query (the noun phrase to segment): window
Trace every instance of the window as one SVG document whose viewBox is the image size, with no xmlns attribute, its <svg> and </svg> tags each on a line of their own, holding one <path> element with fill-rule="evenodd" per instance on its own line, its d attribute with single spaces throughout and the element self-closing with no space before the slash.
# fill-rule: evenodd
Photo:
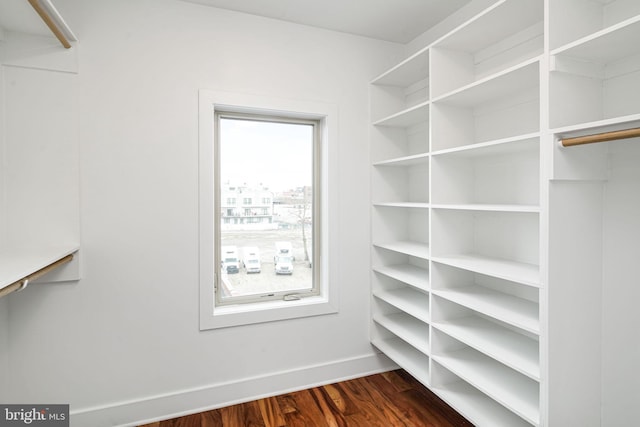
<svg viewBox="0 0 640 427">
<path fill-rule="evenodd" d="M 336 137 L 335 106 L 320 103 L 259 97 L 202 90 L 200 96 L 200 328 L 205 329 L 334 313 L 338 310 L 334 281 L 336 268 L 329 254 L 338 252 L 329 225 L 335 209 L 335 162 L 336 144 L 330 144 Z M 228 209 L 230 200 L 243 202 L 241 210 Z"/>
<path fill-rule="evenodd" d="M 243 205 L 252 205 L 254 200 L 280 199 L 280 203 L 270 216 L 270 221 L 263 223 L 257 216 L 261 209 L 254 207 L 243 207 L 244 220 L 239 224 L 226 224 L 221 217 L 214 220 L 220 225 L 215 236 L 216 265 L 220 265 L 215 284 L 215 305 L 224 305 L 272 300 L 298 299 L 320 293 L 314 267 L 317 263 L 319 241 L 313 237 L 319 235 L 316 206 L 319 163 L 320 141 L 320 120 L 218 111 L 215 115 L 214 151 L 216 155 L 214 186 L 219 187 L 220 199 L 227 199 L 226 191 L 230 188 L 258 197 L 243 197 Z"/>
</svg>

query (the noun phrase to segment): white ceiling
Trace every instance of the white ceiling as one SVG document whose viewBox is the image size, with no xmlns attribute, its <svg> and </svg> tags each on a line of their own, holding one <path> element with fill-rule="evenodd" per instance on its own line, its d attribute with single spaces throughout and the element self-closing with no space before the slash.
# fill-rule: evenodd
<svg viewBox="0 0 640 427">
<path fill-rule="evenodd" d="M 306 25 L 400 43 L 407 43 L 426 31 L 471 0 L 182 0 L 190 2 Z"/>
<path fill-rule="evenodd" d="M 261 16 L 305 25 L 406 44 L 472 0 L 182 0 L 189 2 Z M 6 30 L 41 35 L 50 35 L 49 30 L 31 7 L 27 0 L 0 0 L 0 27 Z"/>
</svg>

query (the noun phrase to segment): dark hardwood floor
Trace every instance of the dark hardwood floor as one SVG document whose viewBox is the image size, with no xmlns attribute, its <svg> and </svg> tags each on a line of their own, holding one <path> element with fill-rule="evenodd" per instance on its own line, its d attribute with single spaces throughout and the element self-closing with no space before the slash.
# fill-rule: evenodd
<svg viewBox="0 0 640 427">
<path fill-rule="evenodd" d="M 397 426 L 418 427 L 473 427 L 470 423 L 403 370 L 389 372 L 285 394 L 164 421 L 152 423 L 140 427 L 344 427 L 393 427 Z"/>
</svg>

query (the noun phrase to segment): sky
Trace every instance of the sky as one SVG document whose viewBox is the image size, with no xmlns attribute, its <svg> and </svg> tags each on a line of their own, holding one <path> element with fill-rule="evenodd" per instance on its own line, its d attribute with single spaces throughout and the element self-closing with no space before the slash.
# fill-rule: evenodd
<svg viewBox="0 0 640 427">
<path fill-rule="evenodd" d="M 310 125 L 266 122 L 223 118 L 220 122 L 220 146 L 221 182 L 241 185 L 245 183 L 250 186 L 262 183 L 273 191 L 282 191 L 312 184 L 313 127 Z"/>
</svg>

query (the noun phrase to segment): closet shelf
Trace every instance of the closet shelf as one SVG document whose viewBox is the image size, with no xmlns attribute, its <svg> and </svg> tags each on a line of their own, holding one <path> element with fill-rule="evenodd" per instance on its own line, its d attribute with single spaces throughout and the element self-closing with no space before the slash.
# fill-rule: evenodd
<svg viewBox="0 0 640 427">
<path fill-rule="evenodd" d="M 410 208 L 414 208 L 425 209 L 429 208 L 430 204 L 421 202 L 374 202 L 373 205 L 380 207 L 387 207 Z"/>
<path fill-rule="evenodd" d="M 506 365 L 536 381 L 540 381 L 539 346 L 537 341 L 498 325 L 481 317 L 473 315 L 454 319 L 447 321 L 432 322 L 435 328 Z"/>
<path fill-rule="evenodd" d="M 447 352 L 443 354 L 432 356 L 434 360 L 455 374 L 534 425 L 538 425 L 540 417 L 539 410 L 539 384 L 470 348 Z"/>
<path fill-rule="evenodd" d="M 514 94 L 539 85 L 539 56 L 522 63 L 506 69 L 465 86 L 449 92 L 438 97 L 432 100 L 433 103 L 442 103 L 459 107 L 472 107 L 499 99 L 510 97 Z"/>
<path fill-rule="evenodd" d="M 432 294 L 482 314 L 537 335 L 540 333 L 539 310 L 538 304 L 521 298 L 499 292 L 477 285 L 471 285 L 446 289 L 432 290 Z"/>
<path fill-rule="evenodd" d="M 640 45 L 629 41 L 640 39 L 640 15 L 631 18 L 568 44 L 557 49 L 551 51 L 551 55 L 565 55 L 569 57 L 600 63 L 608 63 L 632 56 L 640 52 Z"/>
<path fill-rule="evenodd" d="M 376 291 L 372 294 L 377 298 L 422 321 L 428 323 L 430 319 L 429 310 L 429 298 L 428 294 L 409 288 L 401 288 L 397 289 L 384 291 Z"/>
<path fill-rule="evenodd" d="M 540 206 L 536 205 L 503 204 L 432 204 L 431 207 L 435 209 L 467 210 L 472 211 L 482 211 L 505 212 L 530 213 L 540 213 Z"/>
<path fill-rule="evenodd" d="M 403 128 L 418 124 L 428 122 L 429 114 L 429 100 L 410 107 L 374 122 L 373 125 L 378 126 L 398 127 Z"/>
<path fill-rule="evenodd" d="M 531 427 L 531 424 L 516 415 L 468 384 L 462 381 L 456 381 L 442 386 L 431 388 L 435 393 L 473 423 L 480 426 L 505 427 Z"/>
<path fill-rule="evenodd" d="M 400 241 L 393 241 L 381 243 L 374 243 L 374 246 L 384 249 L 424 259 L 429 259 L 429 244 L 421 242 L 398 240 Z"/>
<path fill-rule="evenodd" d="M 399 167 L 419 165 L 423 164 L 428 165 L 429 153 L 421 153 L 417 154 L 384 160 L 373 163 L 373 165 L 378 167 L 382 166 L 395 167 Z"/>
<path fill-rule="evenodd" d="M 412 346 L 400 338 L 388 338 L 384 339 L 373 339 L 371 343 L 415 378 L 424 384 L 428 384 L 429 378 L 429 357 Z"/>
<path fill-rule="evenodd" d="M 397 265 L 380 266 L 372 268 L 374 271 L 392 278 L 424 291 L 429 291 L 430 287 L 429 282 L 429 270 L 409 264 L 395 264 Z"/>
<path fill-rule="evenodd" d="M 53 246 L 33 248 L 19 247 L 10 249 L 6 248 L 0 251 L 0 295 L 6 289 L 15 287 L 16 282 L 20 282 L 27 278 L 70 255 L 78 251 L 80 245 L 74 244 Z"/>
<path fill-rule="evenodd" d="M 640 127 L 640 114 L 633 114 L 631 115 L 623 116 L 607 119 L 583 123 L 551 129 L 551 133 L 565 137 L 570 137 L 579 136 L 599 132 L 608 132 L 621 130 L 631 128 Z"/>
<path fill-rule="evenodd" d="M 537 0 L 501 0 L 486 9 L 435 42 L 432 46 L 471 52 L 477 52 L 489 46 L 493 45 L 526 28 L 542 21 L 543 3 Z"/>
<path fill-rule="evenodd" d="M 374 79 L 370 84 L 379 85 L 405 87 L 428 76 L 429 62 L 429 53 L 428 48 L 424 48 Z"/>
<path fill-rule="evenodd" d="M 531 264 L 496 258 L 488 257 L 480 255 L 458 254 L 452 255 L 432 257 L 433 261 L 470 271 L 535 287 L 540 287 L 540 277 L 539 266 Z"/>
<path fill-rule="evenodd" d="M 388 330 L 421 352 L 428 356 L 430 351 L 429 342 L 429 328 L 428 324 L 424 323 L 417 319 L 409 315 L 402 313 L 394 313 L 392 314 L 382 314 L 374 316 L 374 321 Z"/>
<path fill-rule="evenodd" d="M 436 157 L 446 156 L 467 157 L 485 157 L 531 151 L 537 150 L 539 145 L 540 132 L 534 132 L 496 140 L 483 142 L 435 151 L 430 155 Z"/>
</svg>

